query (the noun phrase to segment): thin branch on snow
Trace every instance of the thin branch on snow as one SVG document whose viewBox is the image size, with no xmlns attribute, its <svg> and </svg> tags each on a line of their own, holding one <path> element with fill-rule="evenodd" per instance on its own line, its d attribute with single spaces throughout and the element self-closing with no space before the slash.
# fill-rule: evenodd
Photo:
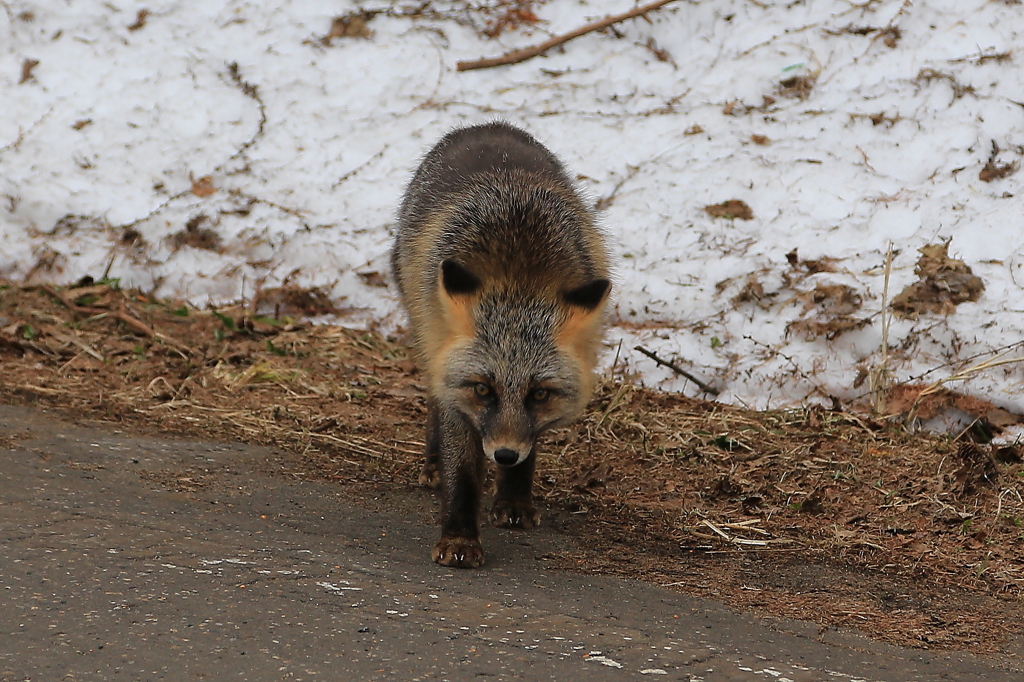
<svg viewBox="0 0 1024 682">
<path fill-rule="evenodd" d="M 636 346 L 635 349 L 654 361 L 659 365 L 666 367 L 696 384 L 703 392 L 713 395 L 718 395 L 720 391 L 697 378 L 695 376 L 671 362 L 661 358 L 649 350 L 641 346 Z"/>
<path fill-rule="evenodd" d="M 457 71 L 466 71 L 515 64 L 529 59 L 544 53 L 551 49 L 588 33 L 606 28 L 614 24 L 642 15 L 659 8 L 676 0 L 655 0 L 655 1 L 629 11 L 593 22 L 568 33 L 556 36 L 538 45 L 510 52 L 495 58 L 484 58 L 473 61 L 462 61 L 457 63 Z"/>
</svg>

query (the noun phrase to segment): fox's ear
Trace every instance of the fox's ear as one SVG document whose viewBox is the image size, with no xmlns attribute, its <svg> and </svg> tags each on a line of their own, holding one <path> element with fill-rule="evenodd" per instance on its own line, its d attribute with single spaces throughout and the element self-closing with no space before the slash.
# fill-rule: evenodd
<svg viewBox="0 0 1024 682">
<path fill-rule="evenodd" d="M 611 284 L 609 280 L 604 278 L 594 280 L 576 288 L 563 292 L 562 297 L 565 303 L 591 311 L 597 308 L 599 304 L 603 301 L 610 289 Z"/>
<path fill-rule="evenodd" d="M 449 296 L 469 295 L 474 293 L 481 287 L 481 281 L 466 268 L 452 260 L 448 259 L 441 262 L 441 278 L 444 289 Z"/>
<path fill-rule="evenodd" d="M 473 307 L 475 303 L 474 295 L 482 286 L 481 280 L 463 266 L 452 260 L 444 260 L 440 266 L 438 291 L 446 334 L 450 337 L 474 337 Z"/>
<path fill-rule="evenodd" d="M 556 345 L 565 352 L 575 359 L 584 379 L 584 394 L 589 397 L 593 379 L 592 374 L 596 359 L 596 348 L 601 335 L 597 332 L 604 320 L 603 303 L 607 300 L 611 286 L 609 279 L 600 278 L 564 292 L 560 296 L 567 305 L 564 320 L 555 335 Z"/>
</svg>

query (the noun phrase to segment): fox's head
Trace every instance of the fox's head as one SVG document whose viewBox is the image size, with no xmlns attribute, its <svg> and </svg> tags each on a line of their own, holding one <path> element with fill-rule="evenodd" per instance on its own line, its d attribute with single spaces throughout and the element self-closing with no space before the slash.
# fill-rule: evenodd
<svg viewBox="0 0 1024 682">
<path fill-rule="evenodd" d="M 522 463 L 529 455 L 540 432 L 566 423 L 580 414 L 592 394 L 594 366 L 610 281 L 601 277 L 542 297 L 534 290 L 507 284 L 488 288 L 471 271 L 450 259 L 441 263 L 438 284 L 444 332 L 429 363 L 432 388 L 435 398 L 459 410 L 476 427 L 486 456 L 503 467 Z"/>
</svg>

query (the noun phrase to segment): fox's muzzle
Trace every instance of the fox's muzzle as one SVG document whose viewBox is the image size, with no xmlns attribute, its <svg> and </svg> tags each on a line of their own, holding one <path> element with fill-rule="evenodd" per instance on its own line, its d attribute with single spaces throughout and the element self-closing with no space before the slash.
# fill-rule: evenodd
<svg viewBox="0 0 1024 682">
<path fill-rule="evenodd" d="M 503 448 L 495 451 L 493 459 L 498 464 L 504 466 L 511 466 L 517 464 L 519 460 L 519 456 L 517 452 L 508 448 Z"/>
<path fill-rule="evenodd" d="M 495 449 L 485 447 L 486 456 L 500 466 L 507 467 L 514 466 L 522 462 L 529 456 L 531 448 L 527 447 L 522 447 L 518 449 L 503 446 Z"/>
</svg>

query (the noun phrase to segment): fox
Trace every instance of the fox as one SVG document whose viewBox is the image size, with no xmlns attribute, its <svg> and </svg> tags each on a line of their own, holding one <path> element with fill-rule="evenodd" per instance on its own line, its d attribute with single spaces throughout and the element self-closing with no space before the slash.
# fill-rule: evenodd
<svg viewBox="0 0 1024 682">
<path fill-rule="evenodd" d="M 533 499 L 537 439 L 545 431 L 570 423 L 582 413 L 592 394 L 612 283 L 608 242 L 594 214 L 557 157 L 526 131 L 500 120 L 450 131 L 423 157 L 401 200 L 391 258 L 392 274 L 408 317 L 411 345 L 426 382 L 427 423 L 421 483 L 438 489 L 441 535 L 432 552 L 433 562 L 454 568 L 478 568 L 485 562 L 478 523 L 488 460 L 496 465 L 496 490 L 489 518 L 494 526 L 529 530 L 541 520 Z"/>
</svg>

